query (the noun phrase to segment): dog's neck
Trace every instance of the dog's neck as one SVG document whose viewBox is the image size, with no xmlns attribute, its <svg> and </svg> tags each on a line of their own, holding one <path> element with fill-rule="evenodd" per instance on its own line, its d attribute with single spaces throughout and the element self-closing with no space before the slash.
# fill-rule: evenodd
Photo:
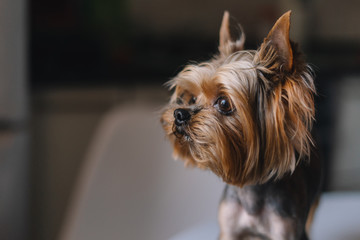
<svg viewBox="0 0 360 240">
<path fill-rule="evenodd" d="M 235 186 L 233 185 L 228 185 L 231 190 L 231 192 L 236 196 L 234 196 L 245 209 L 250 214 L 256 215 L 258 213 L 262 210 L 264 203 L 264 199 L 262 195 L 265 185 L 263 184 L 261 185 L 249 185 L 242 187 Z"/>
</svg>

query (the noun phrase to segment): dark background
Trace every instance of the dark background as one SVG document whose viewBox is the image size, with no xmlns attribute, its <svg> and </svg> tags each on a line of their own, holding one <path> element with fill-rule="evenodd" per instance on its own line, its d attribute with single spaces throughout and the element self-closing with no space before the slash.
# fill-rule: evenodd
<svg viewBox="0 0 360 240">
<path fill-rule="evenodd" d="M 218 4 L 214 2 L 207 3 L 209 9 L 203 9 L 200 0 L 195 9 L 187 9 L 190 5 L 185 6 L 177 12 L 187 18 L 184 22 L 174 19 L 165 19 L 172 14 L 162 12 L 178 11 L 174 9 L 164 9 L 160 1 L 149 4 L 139 1 L 109 0 L 105 1 L 95 0 L 56 0 L 52 1 L 40 0 L 32 0 L 29 5 L 30 13 L 30 76 L 31 87 L 38 87 L 92 84 L 97 85 L 112 84 L 119 85 L 139 83 L 155 83 L 150 79 L 155 79 L 160 83 L 177 73 L 178 67 L 190 60 L 202 60 L 216 52 L 217 42 L 217 29 L 224 9 L 230 10 L 234 18 L 244 26 L 247 37 L 246 47 L 255 48 L 259 45 L 262 36 L 273 21 L 285 11 L 291 8 L 291 4 L 287 4 L 288 8 L 280 3 L 271 4 L 261 1 L 257 3 L 247 4 L 240 1 L 241 8 L 233 10 L 234 2 Z M 330 72 L 340 74 L 347 72 L 357 71 L 359 64 L 359 55 L 358 30 L 342 35 L 336 32 L 343 30 L 341 24 L 355 23 L 356 19 L 344 19 L 346 12 L 342 12 L 334 6 L 324 6 L 321 1 L 293 1 L 300 6 L 302 17 L 301 44 L 306 53 L 310 62 L 323 72 Z M 326 18 L 334 18 L 339 26 L 334 26 L 334 32 L 320 31 L 326 24 Z M 134 19 L 142 10 L 135 10 L 131 8 L 146 8 L 147 17 L 150 21 Z M 346 1 L 343 5 L 344 11 L 357 7 L 356 1 Z M 167 21 L 176 23 L 172 28 L 165 24 L 156 27 L 157 21 Z M 203 15 L 207 12 L 217 14 L 209 15 L 199 23 L 197 15 Z M 332 12 L 324 13 L 327 8 L 337 9 L 335 17 Z M 209 24 L 206 19 L 210 19 L 214 26 L 201 26 L 202 23 Z M 256 12 L 246 11 L 247 5 L 252 5 L 250 9 L 256 8 Z M 295 8 L 294 14 L 295 20 L 298 13 Z"/>
<path fill-rule="evenodd" d="M 336 186 L 329 181 L 333 157 L 335 127 L 338 116 L 338 90 L 344 77 L 358 75 L 360 67 L 360 37 L 359 18 L 360 1 L 334 1 L 249 1 L 174 1 L 158 0 L 154 1 L 138 0 L 28 0 L 28 85 L 30 105 L 31 155 L 31 191 L 30 232 L 29 236 L 33 239 L 55 239 L 62 221 L 65 208 L 88 142 L 102 114 L 116 104 L 134 101 L 133 93 L 140 89 L 165 89 L 161 86 L 177 73 L 189 60 L 198 61 L 206 60 L 217 51 L 218 31 L 224 10 L 229 10 L 231 15 L 242 25 L 247 36 L 246 48 L 253 49 L 257 48 L 277 18 L 289 9 L 293 10 L 291 35 L 294 40 L 298 41 L 315 71 L 318 94 L 316 101 L 317 114 L 315 126 L 319 136 L 319 147 L 327 164 L 324 190 L 336 190 Z M 159 98 L 166 101 L 166 94 Z"/>
</svg>

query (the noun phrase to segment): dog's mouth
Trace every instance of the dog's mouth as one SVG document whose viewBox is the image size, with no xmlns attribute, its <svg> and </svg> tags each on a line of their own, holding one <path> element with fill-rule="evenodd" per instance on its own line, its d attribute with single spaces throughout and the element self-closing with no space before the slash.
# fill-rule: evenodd
<svg viewBox="0 0 360 240">
<path fill-rule="evenodd" d="M 180 139 L 184 139 L 183 138 L 187 141 L 190 141 L 190 137 L 188 131 L 188 127 L 185 125 L 179 125 L 173 124 L 173 129 L 172 127 L 173 133 L 176 137 L 176 138 Z"/>
</svg>

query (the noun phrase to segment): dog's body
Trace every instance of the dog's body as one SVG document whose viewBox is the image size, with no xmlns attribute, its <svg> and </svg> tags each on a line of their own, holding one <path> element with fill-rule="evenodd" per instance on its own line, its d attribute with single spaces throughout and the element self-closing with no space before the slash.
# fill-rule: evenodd
<svg viewBox="0 0 360 240">
<path fill-rule="evenodd" d="M 229 14 L 225 12 L 220 32 L 219 54 L 209 61 L 195 65 L 189 65 L 168 83 L 175 91 L 161 118 L 162 125 L 174 149 L 174 156 L 183 159 L 189 165 L 211 170 L 228 184 L 219 208 L 220 240 L 248 239 L 299 240 L 308 239 L 307 232 L 318 199 L 321 179 L 321 166 L 316 154 L 311 134 L 312 122 L 315 114 L 313 97 L 315 90 L 311 69 L 304 61 L 296 45 L 289 40 L 290 11 L 283 15 L 275 24 L 258 50 L 244 51 L 243 47 L 245 39 L 244 35 L 238 40 L 232 40 L 229 28 Z"/>
<path fill-rule="evenodd" d="M 314 152 L 311 158 L 311 162 L 299 164 L 293 174 L 286 176 L 279 180 L 271 180 L 263 184 L 246 186 L 241 188 L 233 185 L 227 185 L 219 208 L 219 220 L 221 232 L 220 240 L 249 239 L 261 239 L 288 240 L 299 239 L 304 240 L 308 239 L 307 234 L 311 225 L 314 213 L 318 203 L 320 190 L 321 178 L 321 162 Z"/>
</svg>

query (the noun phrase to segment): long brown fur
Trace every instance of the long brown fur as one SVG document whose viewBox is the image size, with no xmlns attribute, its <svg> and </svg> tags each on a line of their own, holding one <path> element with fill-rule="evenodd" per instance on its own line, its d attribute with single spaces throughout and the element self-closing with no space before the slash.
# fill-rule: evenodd
<svg viewBox="0 0 360 240">
<path fill-rule="evenodd" d="M 186 165 L 209 169 L 219 176 L 227 183 L 239 186 L 263 183 L 272 178 L 281 178 L 284 174 L 293 172 L 298 162 L 310 155 L 310 150 L 312 143 L 310 132 L 314 115 L 314 102 L 313 97 L 315 90 L 311 68 L 304 61 L 296 45 L 287 40 L 280 42 L 277 28 L 283 28 L 286 35 L 286 20 L 279 20 L 258 50 L 243 51 L 244 37 L 243 32 L 241 38 L 235 41 L 231 39 L 228 27 L 228 13 L 225 13 L 220 33 L 219 53 L 212 59 L 204 63 L 188 65 L 173 79 L 168 84 L 170 89 L 174 89 L 174 93 L 169 104 L 162 114 L 161 121 L 166 134 L 174 148 L 174 156 L 184 160 Z M 188 124 L 184 126 L 186 134 L 178 135 L 174 126 L 174 111 L 179 108 L 183 108 L 191 112 L 191 119 Z M 223 115 L 214 108 L 214 104 L 219 96 L 225 96 L 230 99 L 234 112 L 229 115 Z M 195 103 L 190 103 L 190 99 L 196 99 Z M 289 18 L 290 12 L 282 17 Z M 281 50 L 285 47 L 290 49 Z"/>
</svg>

